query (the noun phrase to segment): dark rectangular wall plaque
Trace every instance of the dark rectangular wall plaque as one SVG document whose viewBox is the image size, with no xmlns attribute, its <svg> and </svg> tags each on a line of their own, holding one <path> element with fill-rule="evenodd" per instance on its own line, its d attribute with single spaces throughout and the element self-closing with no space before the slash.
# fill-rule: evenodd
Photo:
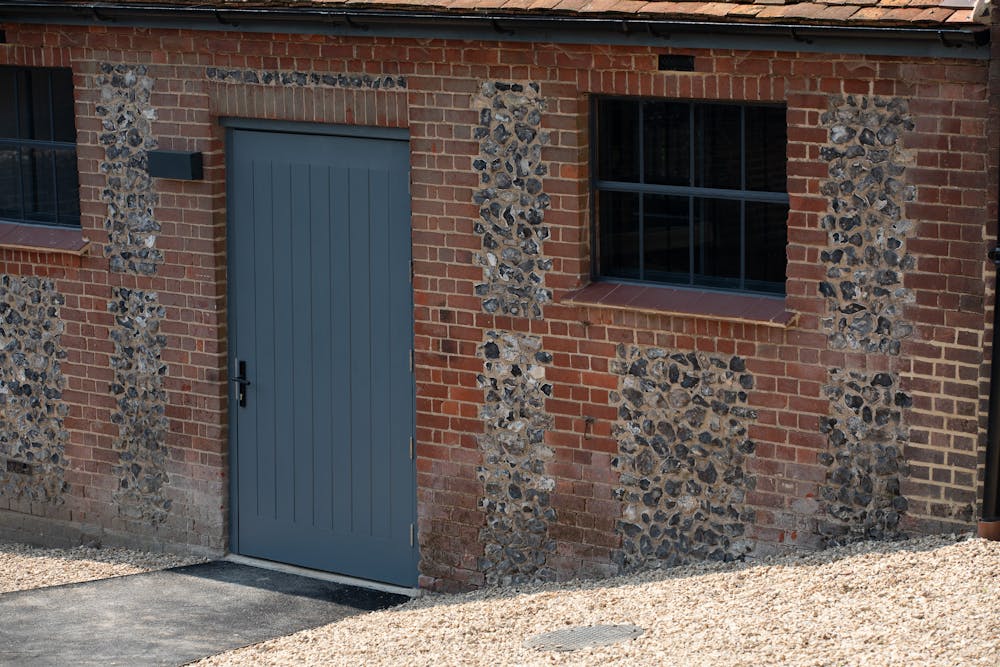
<svg viewBox="0 0 1000 667">
<path fill-rule="evenodd" d="M 148 173 L 153 177 L 183 180 L 201 180 L 203 176 L 203 156 L 201 152 L 191 152 L 156 150 L 148 152 Z"/>
</svg>

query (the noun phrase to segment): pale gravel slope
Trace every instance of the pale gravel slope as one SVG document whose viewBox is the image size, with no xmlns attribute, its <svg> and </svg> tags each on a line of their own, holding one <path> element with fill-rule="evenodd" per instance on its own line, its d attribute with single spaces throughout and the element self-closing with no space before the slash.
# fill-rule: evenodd
<svg viewBox="0 0 1000 667">
<path fill-rule="evenodd" d="M 649 665 L 662 664 L 721 667 L 727 665 L 981 665 L 994 667 L 1000 663 L 1000 543 L 951 536 L 925 538 L 892 544 L 872 543 L 759 563 L 694 566 L 594 582 L 478 592 L 460 596 L 429 596 L 391 610 L 360 616 L 203 660 L 198 665 Z M 0 543 L 0 593 L 127 574 L 184 564 L 193 560 L 118 549 L 45 550 Z M 566 627 L 604 623 L 634 623 L 647 629 L 639 639 L 609 647 L 566 653 L 545 653 L 520 647 L 523 640 L 535 634 Z"/>
<path fill-rule="evenodd" d="M 162 569 L 201 562 L 205 559 L 178 556 L 170 554 L 153 554 L 125 549 L 77 547 L 69 549 L 50 549 L 30 547 L 24 545 L 0 542 L 0 594 L 36 588 L 101 579 Z"/>
<path fill-rule="evenodd" d="M 501 591 L 484 591 L 458 596 L 429 596 L 391 610 L 363 615 L 203 660 L 197 665 L 484 665 L 676 665 L 680 666 L 771 665 L 898 665 L 917 666 L 1000 665 L 1000 543 L 951 536 L 926 538 L 890 544 L 867 544 L 756 563 L 686 567 L 609 580 Z M 606 623 L 636 624 L 647 630 L 639 639 L 608 647 L 565 653 L 543 652 L 522 648 L 521 641 L 536 634 L 572 626 Z"/>
</svg>

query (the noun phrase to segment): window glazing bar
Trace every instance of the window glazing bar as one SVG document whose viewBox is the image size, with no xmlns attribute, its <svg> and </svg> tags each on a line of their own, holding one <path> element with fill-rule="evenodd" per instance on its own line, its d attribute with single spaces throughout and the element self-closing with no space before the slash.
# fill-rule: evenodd
<svg viewBox="0 0 1000 667">
<path fill-rule="evenodd" d="M 50 156 L 53 200 L 54 208 L 54 221 L 58 224 L 60 220 L 60 211 L 59 182 L 56 163 L 56 151 L 52 150 Z M 53 140 L 56 136 L 54 122 L 54 95 L 51 72 L 47 72 L 46 76 L 48 87 L 48 99 L 49 135 Z"/>
<path fill-rule="evenodd" d="M 689 165 L 688 169 L 689 177 L 689 188 L 694 190 L 696 175 L 695 167 L 696 163 L 696 138 L 695 107 L 694 103 L 688 103 L 688 125 L 689 149 Z M 695 256 L 695 221 L 694 198 L 688 194 L 688 233 L 689 261 L 688 284 L 693 285 L 697 266 Z"/>
<path fill-rule="evenodd" d="M 679 196 L 690 196 L 714 199 L 728 199 L 754 201 L 770 203 L 789 203 L 788 193 L 744 190 L 663 185 L 613 181 L 597 180 L 594 184 L 598 189 L 619 192 L 630 192 Z"/>
<path fill-rule="evenodd" d="M 17 184 L 19 196 L 18 199 L 20 216 L 19 214 L 19 219 L 24 220 L 26 215 L 24 196 L 23 159 L 23 152 L 21 146 L 21 141 L 13 142 L 16 152 L 17 160 L 16 164 Z M 24 134 L 21 121 L 21 89 L 20 80 L 25 74 L 18 70 L 13 78 L 14 82 L 14 95 L 16 124 L 18 137 L 20 137 Z"/>
<path fill-rule="evenodd" d="M 641 182 L 645 182 L 645 138 L 644 134 L 645 118 L 645 103 L 641 102 L 636 105 L 637 109 L 639 146 L 638 155 L 638 171 Z M 645 280 L 645 195 L 639 194 L 639 261 L 638 265 L 640 278 Z"/>
<path fill-rule="evenodd" d="M 747 254 L 746 219 L 746 200 L 742 199 L 739 203 L 740 231 L 739 283 L 740 289 L 745 289 Z M 747 185 L 747 159 L 746 114 L 746 106 L 740 106 L 740 133 L 739 144 L 740 166 L 740 179 L 741 187 L 745 192 Z"/>
<path fill-rule="evenodd" d="M 19 139 L 4 137 L 0 137 L 0 145 L 15 146 L 20 146 L 34 148 L 66 149 L 75 150 L 78 144 L 72 142 L 64 142 L 40 140 Z"/>
</svg>

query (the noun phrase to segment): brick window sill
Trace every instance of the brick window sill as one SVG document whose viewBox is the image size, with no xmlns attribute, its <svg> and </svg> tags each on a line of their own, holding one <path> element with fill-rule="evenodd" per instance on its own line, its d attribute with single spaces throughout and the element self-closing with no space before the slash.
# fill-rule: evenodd
<svg viewBox="0 0 1000 667">
<path fill-rule="evenodd" d="M 0 249 L 6 249 L 45 253 L 66 254 L 80 256 L 88 254 L 91 243 L 83 234 L 81 229 L 48 227 L 0 221 Z"/>
<path fill-rule="evenodd" d="M 687 288 L 677 288 L 659 285 L 652 286 L 606 282 L 596 282 L 563 296 L 562 303 L 566 304 L 621 309 L 716 320 L 738 321 L 773 327 L 786 328 L 793 324 L 795 314 L 785 311 L 785 298 L 760 295 L 734 294 Z"/>
</svg>

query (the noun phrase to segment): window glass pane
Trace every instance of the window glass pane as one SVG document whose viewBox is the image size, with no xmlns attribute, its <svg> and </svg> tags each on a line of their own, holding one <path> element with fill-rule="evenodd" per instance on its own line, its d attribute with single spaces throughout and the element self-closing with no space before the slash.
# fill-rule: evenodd
<svg viewBox="0 0 1000 667">
<path fill-rule="evenodd" d="M 16 77 L 15 69 L 8 67 L 0 67 L 0 104 L 0 137 L 9 138 L 17 138 L 17 107 L 15 103 Z"/>
<path fill-rule="evenodd" d="M 690 104 L 686 103 L 651 101 L 644 104 L 643 116 L 644 128 L 644 179 L 646 183 L 686 186 L 690 184 Z"/>
<path fill-rule="evenodd" d="M 604 276 L 623 278 L 639 278 L 639 195 L 634 193 L 603 192 L 598 192 L 600 217 L 600 271 Z"/>
<path fill-rule="evenodd" d="M 609 99 L 600 101 L 598 107 L 598 178 L 602 180 L 639 182 L 639 104 L 633 101 Z"/>
<path fill-rule="evenodd" d="M 20 191 L 18 181 L 18 173 L 20 161 L 18 147 L 0 145 L 0 216 L 7 218 L 20 218 Z"/>
<path fill-rule="evenodd" d="M 740 147 L 740 117 L 741 107 L 735 105 L 706 104 L 695 106 L 695 166 L 694 185 L 701 187 L 739 189 L 741 185 Z"/>
<path fill-rule="evenodd" d="M 690 282 L 690 246 L 689 197 L 646 195 L 644 203 L 644 279 L 661 282 L 686 283 Z"/>
<path fill-rule="evenodd" d="M 59 224 L 66 225 L 79 225 L 80 207 L 76 149 L 62 149 L 55 151 L 56 169 L 56 180 L 58 199 Z"/>
<path fill-rule="evenodd" d="M 786 171 L 787 159 L 786 154 L 787 136 L 786 113 L 783 107 L 746 107 L 745 163 L 746 167 L 746 189 L 760 191 L 787 192 Z"/>
<path fill-rule="evenodd" d="M 746 202 L 746 270 L 746 290 L 784 293 L 785 271 L 787 260 L 786 250 L 788 205 L 758 202 Z"/>
<path fill-rule="evenodd" d="M 13 101 L 17 109 L 18 123 L 18 137 L 22 139 L 34 139 L 30 130 L 31 120 L 31 102 L 32 98 L 29 83 L 30 69 L 26 70 L 22 69 L 16 71 L 15 88 Z"/>
<path fill-rule="evenodd" d="M 56 222 L 56 200 L 53 176 L 53 150 L 23 147 L 22 152 L 21 166 L 22 192 L 26 219 L 36 221 L 52 223 Z"/>
<path fill-rule="evenodd" d="M 73 95 L 72 71 L 68 69 L 56 69 L 51 71 L 52 89 L 52 105 L 54 136 L 54 141 L 76 142 L 75 119 L 75 109 Z"/>
<path fill-rule="evenodd" d="M 712 287 L 738 288 L 740 272 L 740 202 L 736 200 L 706 199 L 694 198 L 694 284 Z"/>
<path fill-rule="evenodd" d="M 30 97 L 30 108 L 25 138 L 48 141 L 52 139 L 51 125 L 51 102 L 49 84 L 49 75 L 48 70 L 32 69 L 28 71 L 28 89 Z"/>
</svg>

